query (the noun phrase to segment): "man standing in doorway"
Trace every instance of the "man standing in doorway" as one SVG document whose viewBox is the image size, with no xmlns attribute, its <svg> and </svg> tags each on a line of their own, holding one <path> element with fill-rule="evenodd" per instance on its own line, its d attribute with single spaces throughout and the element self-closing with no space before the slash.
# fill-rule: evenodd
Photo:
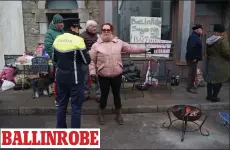
<svg viewBox="0 0 230 150">
<path fill-rule="evenodd" d="M 198 25 L 194 25 L 192 29 L 193 31 L 193 32 L 190 36 L 187 43 L 187 48 L 186 59 L 188 67 L 188 79 L 187 92 L 194 93 L 192 94 L 197 94 L 197 91 L 195 90 L 194 83 L 197 73 L 197 67 L 198 61 L 201 61 L 202 59 L 202 43 L 200 37 L 202 35 L 203 31 L 202 25 L 196 24 Z"/>
<path fill-rule="evenodd" d="M 89 51 L 94 43 L 97 41 L 99 35 L 96 32 L 97 27 L 97 23 L 93 20 L 88 20 L 86 24 L 86 31 L 85 31 L 80 35 L 84 40 L 86 45 L 87 51 Z M 90 77 L 89 73 L 89 69 L 88 65 L 83 65 L 83 67 L 85 78 L 85 93 L 84 91 L 85 95 L 85 100 L 89 99 L 90 91 L 89 79 Z M 99 102 L 101 95 L 99 83 L 97 83 L 95 88 L 96 92 L 96 101 Z"/>
<path fill-rule="evenodd" d="M 53 17 L 53 19 L 49 26 L 49 28 L 45 35 L 44 45 L 45 49 L 45 50 L 48 54 L 51 59 L 53 57 L 53 53 L 54 51 L 52 45 L 53 47 L 53 43 L 57 36 L 63 34 L 64 32 L 63 27 L 64 29 L 63 18 L 60 14 L 55 14 Z M 54 90 L 55 88 L 54 93 L 55 98 L 56 100 L 57 96 L 57 89 L 56 84 L 54 81 L 55 85 L 54 83 Z M 56 101 L 55 99 L 55 106 L 57 107 L 58 105 L 57 99 Z M 54 67 L 54 77 L 55 75 L 56 70 Z"/>
</svg>

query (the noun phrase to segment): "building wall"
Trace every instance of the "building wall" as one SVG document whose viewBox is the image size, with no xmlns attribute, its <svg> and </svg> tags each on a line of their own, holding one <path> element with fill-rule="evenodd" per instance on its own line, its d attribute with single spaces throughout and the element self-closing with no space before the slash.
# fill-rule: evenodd
<svg viewBox="0 0 230 150">
<path fill-rule="evenodd" d="M 100 18 L 100 12 L 99 1 L 94 0 L 90 0 L 87 6 L 89 7 L 85 8 L 85 2 L 83 1 L 77 1 L 78 5 L 78 9 L 73 10 L 75 9 L 67 10 L 66 9 L 60 10 L 61 9 L 55 10 L 51 10 L 51 11 L 46 9 L 46 1 L 41 0 L 39 1 L 22 1 L 23 7 L 23 18 L 25 34 L 25 43 L 26 49 L 30 51 L 34 50 L 38 43 L 43 43 L 44 41 L 44 35 L 48 28 L 46 13 L 78 13 L 81 20 L 81 26 L 84 28 L 79 32 L 81 32 L 86 29 L 85 28 L 85 24 L 87 20 L 92 19 L 98 22 Z"/>
<path fill-rule="evenodd" d="M 226 10 L 225 15 L 225 26 L 228 30 L 228 37 L 230 41 L 230 0 Z"/>
<path fill-rule="evenodd" d="M 4 55 L 22 55 L 24 51 L 25 46 L 24 43 L 24 35 L 23 22 L 22 5 L 22 1 L 1 1 L 0 4 L 0 71 L 4 66 L 5 62 L 4 59 Z"/>
<path fill-rule="evenodd" d="M 37 23 L 35 19 L 36 17 L 35 10 L 37 9 L 37 5 L 36 1 L 22 1 L 22 8 L 23 16 L 23 20 L 25 39 L 25 50 L 32 51 L 34 50 L 38 43 L 39 35 L 40 34 L 39 23 Z"/>
</svg>

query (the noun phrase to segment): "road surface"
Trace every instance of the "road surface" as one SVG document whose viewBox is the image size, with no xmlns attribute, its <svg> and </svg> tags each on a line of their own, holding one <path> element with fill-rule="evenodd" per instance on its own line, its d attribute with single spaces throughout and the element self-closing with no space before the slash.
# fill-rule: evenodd
<svg viewBox="0 0 230 150">
<path fill-rule="evenodd" d="M 130 114 L 124 115 L 125 125 L 120 126 L 116 124 L 114 119 L 114 115 L 107 115 L 106 118 L 107 124 L 103 126 L 98 125 L 96 116 L 82 116 L 82 128 L 101 128 L 101 148 L 106 149 L 229 149 L 229 135 L 225 127 L 221 126 L 222 120 L 219 118 L 218 113 L 220 111 L 213 111 L 210 113 L 208 113 L 208 118 L 203 127 L 204 133 L 206 129 L 210 132 L 210 136 L 202 136 L 199 131 L 191 133 L 191 132 L 186 133 L 184 142 L 181 142 L 181 132 L 174 128 L 166 129 L 161 126 L 163 122 L 168 122 L 168 118 L 166 113 L 139 114 Z M 54 128 L 55 126 L 56 120 L 55 116 L 0 116 L 0 127 L 3 128 Z M 175 127 L 181 127 L 181 124 L 177 123 L 176 122 Z M 71 121 L 69 115 L 67 121 Z M 197 123 L 201 123 L 201 121 L 197 121 Z M 193 128 L 192 124 L 189 128 Z"/>
</svg>

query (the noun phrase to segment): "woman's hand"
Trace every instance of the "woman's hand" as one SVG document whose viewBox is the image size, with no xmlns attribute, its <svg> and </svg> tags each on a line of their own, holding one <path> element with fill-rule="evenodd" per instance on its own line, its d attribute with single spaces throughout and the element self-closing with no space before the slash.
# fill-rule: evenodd
<svg viewBox="0 0 230 150">
<path fill-rule="evenodd" d="M 147 52 L 148 52 L 152 49 L 147 47 L 146 47 L 145 50 Z"/>
</svg>

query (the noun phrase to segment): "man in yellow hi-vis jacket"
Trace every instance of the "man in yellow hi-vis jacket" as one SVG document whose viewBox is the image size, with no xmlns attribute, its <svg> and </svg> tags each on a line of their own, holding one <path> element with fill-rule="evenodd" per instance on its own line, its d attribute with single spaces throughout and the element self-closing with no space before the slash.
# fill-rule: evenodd
<svg viewBox="0 0 230 150">
<path fill-rule="evenodd" d="M 56 63 L 57 68 L 56 75 L 57 89 L 58 93 L 57 94 L 57 98 L 59 103 L 57 113 L 57 128 L 67 128 L 66 119 L 66 112 L 69 100 L 71 98 L 71 105 L 72 109 L 71 116 L 71 128 L 80 128 L 81 124 L 81 112 L 82 104 L 84 100 L 84 76 L 82 68 L 82 64 L 89 64 L 91 60 L 89 54 L 87 53 L 85 44 L 83 38 L 77 36 L 79 27 L 76 20 L 72 19 L 67 21 L 69 26 L 67 32 L 61 35 L 56 38 L 53 44 L 54 54 L 53 58 Z"/>
</svg>

